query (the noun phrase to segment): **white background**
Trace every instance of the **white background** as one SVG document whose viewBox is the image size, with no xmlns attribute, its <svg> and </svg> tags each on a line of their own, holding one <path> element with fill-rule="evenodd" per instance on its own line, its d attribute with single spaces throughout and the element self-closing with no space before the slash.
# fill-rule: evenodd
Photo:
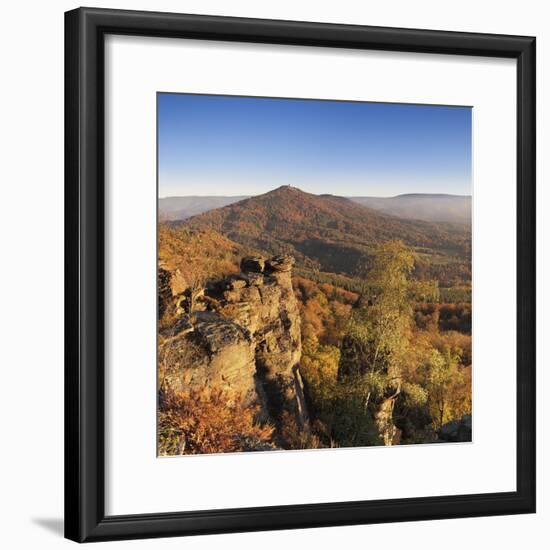
<svg viewBox="0 0 550 550">
<path fill-rule="evenodd" d="M 63 381 L 62 298 L 63 62 L 63 11 L 76 5 L 68 1 L 48 5 L 29 1 L 19 6 L 4 7 L 2 43 L 3 84 L 2 93 L 2 190 L 1 213 L 3 253 L 2 286 L 2 366 L 5 372 L 2 388 L 1 518 L 0 540 L 7 548 L 55 548 L 70 544 L 60 538 L 62 510 L 62 387 Z M 538 340 L 543 344 L 543 312 L 550 309 L 542 295 L 543 263 L 548 267 L 548 254 L 542 258 L 544 232 L 548 236 L 548 223 L 543 226 L 542 213 L 550 207 L 542 185 L 547 171 L 543 151 L 548 148 L 549 120 L 540 98 L 550 92 L 543 68 L 550 52 L 550 20 L 542 2 L 461 2 L 448 7 L 445 3 L 394 1 L 368 6 L 355 2 L 247 2 L 243 1 L 149 2 L 137 1 L 112 3 L 96 2 L 97 6 L 250 16 L 409 27 L 538 35 L 538 111 L 539 249 Z M 238 548 L 315 546 L 321 548 L 348 545 L 382 545 L 386 548 L 457 548 L 489 542 L 496 548 L 543 547 L 549 533 L 550 515 L 547 511 L 549 488 L 542 471 L 543 451 L 543 423 L 549 413 L 541 398 L 550 389 L 543 373 L 542 346 L 539 346 L 539 423 L 539 514 L 531 516 L 472 519 L 205 537 L 181 540 L 142 541 L 115 543 L 119 547 L 161 547 L 216 548 L 221 546 Z M 499 206 L 498 189 L 495 185 L 495 209 Z"/>
<path fill-rule="evenodd" d="M 516 364 L 515 300 L 503 301 L 501 296 L 515 287 L 516 64 L 514 60 L 295 47 L 111 36 L 106 41 L 106 133 L 107 277 L 108 307 L 106 377 L 107 485 L 106 514 L 111 515 L 371 499 L 514 491 L 516 487 L 515 433 Z M 473 444 L 465 444 L 207 456 L 156 459 L 156 199 L 156 90 L 290 97 L 307 97 L 473 106 L 473 388 Z M 494 208 L 495 181 L 499 189 L 499 209 Z M 498 379 L 499 391 L 493 391 Z"/>
</svg>

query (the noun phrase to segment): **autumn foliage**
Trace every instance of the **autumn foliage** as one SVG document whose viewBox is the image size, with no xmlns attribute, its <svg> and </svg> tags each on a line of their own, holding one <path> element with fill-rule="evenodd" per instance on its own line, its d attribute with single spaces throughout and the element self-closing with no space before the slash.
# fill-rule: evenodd
<svg viewBox="0 0 550 550">
<path fill-rule="evenodd" d="M 301 368 L 315 416 L 314 429 L 323 443 L 329 447 L 386 444 L 389 436 L 384 439 L 380 410 L 391 410 L 391 423 L 397 427 L 395 443 L 425 443 L 437 440 L 437 432 L 445 423 L 471 413 L 471 304 L 416 303 L 416 297 L 425 291 L 411 277 L 416 255 L 399 241 L 390 241 L 380 245 L 371 268 L 366 275 L 362 294 L 348 310 L 346 320 L 335 336 L 334 325 L 326 321 L 331 303 L 346 303 L 342 295 L 329 286 L 297 280 L 296 287 L 303 305 L 304 341 Z"/>
<path fill-rule="evenodd" d="M 241 256 L 290 253 L 297 259 L 291 284 L 300 310 L 302 350 L 299 365 L 309 417 L 308 429 L 301 429 L 286 410 L 273 426 L 259 420 L 260 406 L 247 404 L 237 395 L 229 395 L 221 388 L 180 393 L 162 386 L 159 399 L 158 427 L 160 455 L 212 453 L 275 449 L 301 449 L 436 442 L 442 426 L 472 413 L 472 372 L 471 233 L 468 227 L 393 219 L 367 210 L 338 197 L 312 195 L 290 188 L 282 188 L 264 195 L 211 211 L 178 224 L 161 224 L 159 231 L 159 263 L 179 275 L 191 298 L 194 290 L 238 270 Z M 170 363 L 175 361 L 173 354 L 160 355 L 161 374 L 171 375 Z M 174 323 L 168 311 L 159 325 Z"/>
<path fill-rule="evenodd" d="M 188 454 L 202 454 L 232 452 L 250 450 L 262 443 L 270 443 L 274 428 L 267 424 L 262 425 L 255 419 L 259 408 L 251 406 L 245 406 L 239 396 L 230 396 L 220 389 L 205 391 L 191 391 L 186 393 L 162 392 L 159 399 L 158 426 L 158 455 L 165 456 Z"/>
</svg>

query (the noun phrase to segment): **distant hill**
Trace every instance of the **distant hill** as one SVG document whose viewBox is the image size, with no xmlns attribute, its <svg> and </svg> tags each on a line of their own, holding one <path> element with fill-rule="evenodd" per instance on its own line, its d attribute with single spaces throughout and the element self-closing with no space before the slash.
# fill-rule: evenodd
<svg viewBox="0 0 550 550">
<path fill-rule="evenodd" d="M 182 197 L 168 197 L 159 199 L 159 216 L 161 220 L 183 220 L 206 211 L 228 205 L 249 197 L 245 196 L 186 196 Z"/>
<path fill-rule="evenodd" d="M 348 197 L 354 202 L 399 218 L 438 222 L 470 223 L 471 217 L 471 196 L 436 194 L 404 194 L 393 197 Z M 182 197 L 169 197 L 159 199 L 159 215 L 162 220 L 184 220 L 198 214 L 235 203 L 251 197 L 249 196 L 186 196 Z"/>
<path fill-rule="evenodd" d="M 435 222 L 445 222 L 470 223 L 471 217 L 471 196 L 439 194 L 405 194 L 392 197 L 349 197 L 354 201 L 365 206 L 402 218 L 413 219 Z"/>
<path fill-rule="evenodd" d="M 241 245 L 274 254 L 283 253 L 294 254 L 302 266 L 327 272 L 353 274 L 360 265 L 364 264 L 377 243 L 390 239 L 400 239 L 417 249 L 434 251 L 443 256 L 453 256 L 468 257 L 470 248 L 470 234 L 468 228 L 446 224 L 436 224 L 420 221 L 398 219 L 357 203 L 347 198 L 331 195 L 314 195 L 289 186 L 284 186 L 264 194 L 245 199 L 189 218 L 181 223 L 192 229 L 212 229 Z"/>
</svg>

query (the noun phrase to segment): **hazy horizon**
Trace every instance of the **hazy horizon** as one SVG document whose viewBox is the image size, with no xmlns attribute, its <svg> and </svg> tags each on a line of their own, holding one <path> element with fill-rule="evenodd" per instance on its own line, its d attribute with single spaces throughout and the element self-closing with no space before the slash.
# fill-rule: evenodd
<svg viewBox="0 0 550 550">
<path fill-rule="evenodd" d="M 262 194 L 282 185 L 290 185 L 311 193 L 363 197 L 391 197 L 404 194 L 447 194 L 469 196 L 471 192 L 471 108 L 404 104 L 393 104 L 303 99 L 287 99 L 162 93 L 158 95 L 158 160 L 159 196 L 163 198 L 175 196 L 250 196 Z"/>
<path fill-rule="evenodd" d="M 314 193 L 307 191 L 309 193 L 320 195 L 326 195 L 326 194 L 348 198 L 361 198 L 365 197 L 374 198 L 394 198 L 407 195 L 421 195 L 432 196 L 436 195 L 458 197 L 471 197 L 471 194 L 461 194 L 437 192 L 429 193 L 416 192 L 412 191 L 395 195 L 376 195 L 372 194 L 358 195 L 342 195 L 334 193 Z M 209 197 L 222 197 L 226 198 L 243 197 L 251 197 L 258 196 L 277 189 L 283 186 L 278 186 L 261 193 L 247 194 L 241 194 L 237 193 L 233 194 L 213 194 L 215 193 L 201 194 L 197 193 L 181 195 L 169 195 L 163 196 L 159 195 L 159 199 L 198 197 L 206 198 Z M 300 187 L 294 186 L 290 186 L 296 189 L 303 191 Z"/>
</svg>

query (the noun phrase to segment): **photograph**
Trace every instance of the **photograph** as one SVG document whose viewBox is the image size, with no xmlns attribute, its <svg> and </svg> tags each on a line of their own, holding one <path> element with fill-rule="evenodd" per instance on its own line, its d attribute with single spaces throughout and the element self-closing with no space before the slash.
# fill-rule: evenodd
<svg viewBox="0 0 550 550">
<path fill-rule="evenodd" d="M 158 456 L 468 442 L 472 441 L 472 275 L 471 271 L 472 115 L 471 107 L 303 99 L 157 93 L 158 168 Z"/>
<path fill-rule="evenodd" d="M 364 2 L 97 0 L 90 6 L 32 1 L 3 4 L 3 137 L 3 314 L 2 472 L 1 487 L 2 547 L 8 550 L 68 550 L 73 544 L 116 544 L 112 550 L 307 550 L 341 550 L 368 546 L 385 550 L 462 550 L 487 540 L 495 550 L 543 549 L 550 538 L 550 475 L 542 476 L 548 453 L 550 375 L 544 372 L 550 356 L 550 277 L 550 191 L 543 190 L 550 142 L 550 108 L 541 109 L 550 90 L 550 23 L 545 2 L 434 4 L 433 0 Z"/>
</svg>

